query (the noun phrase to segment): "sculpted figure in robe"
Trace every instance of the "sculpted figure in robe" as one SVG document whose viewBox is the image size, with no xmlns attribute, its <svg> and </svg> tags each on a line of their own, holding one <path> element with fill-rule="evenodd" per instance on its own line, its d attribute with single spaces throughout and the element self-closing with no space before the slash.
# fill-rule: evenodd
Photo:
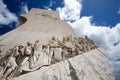
<svg viewBox="0 0 120 80">
<path fill-rule="evenodd" d="M 33 50 L 34 48 L 34 57 L 33 58 L 34 64 L 37 62 L 41 52 L 42 48 L 42 46 L 39 42 L 39 40 L 36 40 L 34 46 Z"/>
<path fill-rule="evenodd" d="M 11 50 L 11 54 L 8 53 L 9 54 L 5 56 L 6 57 L 3 57 L 8 59 L 4 61 L 4 66 L 3 64 L 4 69 L 3 70 L 3 77 L 2 75 L 1 79 L 4 80 L 11 78 L 11 75 L 13 71 L 14 71 L 17 66 L 16 62 L 15 58 L 16 60 L 16 56 L 14 56 L 18 53 L 16 53 L 18 50 L 18 46 L 15 47 L 15 48 Z M 6 53 L 6 54 L 7 54 L 7 53 Z"/>
<path fill-rule="evenodd" d="M 26 47 L 25 45 L 23 56 L 24 54 L 23 59 L 20 65 L 23 66 L 24 66 L 24 65 L 28 60 L 29 62 L 29 68 L 31 68 L 33 63 L 32 62 L 31 56 L 33 55 L 33 50 L 32 43 L 28 42 L 27 43 Z"/>
<path fill-rule="evenodd" d="M 15 53 L 17 54 L 15 54 L 16 60 L 17 65 L 21 65 L 22 59 L 23 61 L 24 53 L 24 46 L 23 45 L 19 45 L 18 47 L 18 51 L 17 49 Z"/>
<path fill-rule="evenodd" d="M 5 45 L 1 44 L 3 45 L 0 45 L 0 60 L 1 58 L 2 56 L 3 58 L 3 52 L 5 48 Z"/>
<path fill-rule="evenodd" d="M 32 61 L 33 59 L 33 64 L 31 68 L 35 68 L 40 66 L 41 61 L 40 57 L 41 58 L 40 56 L 42 56 L 42 51 L 41 53 L 42 49 L 42 46 L 39 42 L 39 40 L 36 40 L 33 48 L 33 56 L 31 56 Z"/>
<path fill-rule="evenodd" d="M 49 65 L 49 49 L 48 45 L 42 45 L 42 50 L 40 52 L 39 58 L 38 59 L 34 66 L 34 68 L 39 68 L 43 66 Z"/>
<path fill-rule="evenodd" d="M 54 58 L 55 62 L 54 60 L 55 63 L 61 61 L 62 59 L 62 50 L 60 46 L 59 46 L 55 48 L 54 49 L 54 53 L 53 51 L 54 55 L 53 53 Z"/>
<path fill-rule="evenodd" d="M 49 65 L 52 64 L 52 57 L 54 52 L 54 48 L 49 45 L 49 56 L 47 57 L 49 57 L 48 61 L 49 59 L 48 63 Z"/>
</svg>

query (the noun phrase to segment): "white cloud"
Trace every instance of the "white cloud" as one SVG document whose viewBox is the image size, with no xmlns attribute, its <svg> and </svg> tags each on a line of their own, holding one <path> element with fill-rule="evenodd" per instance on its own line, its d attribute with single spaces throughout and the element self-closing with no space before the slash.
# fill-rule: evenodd
<svg viewBox="0 0 120 80">
<path fill-rule="evenodd" d="M 64 0 L 64 7 L 63 8 L 59 7 L 58 6 L 57 10 L 60 14 L 61 19 L 65 20 L 66 21 L 74 21 L 79 19 L 80 18 L 79 14 L 80 16 L 80 12 L 82 8 L 82 5 L 78 3 L 80 3 L 80 1 L 78 0 Z"/>
<path fill-rule="evenodd" d="M 52 8 L 53 4 L 56 4 L 56 2 L 54 2 L 51 0 L 50 1 L 48 6 L 44 6 L 45 9 L 50 9 L 51 6 Z"/>
<path fill-rule="evenodd" d="M 27 4 L 23 4 L 21 7 L 21 13 L 28 13 L 28 8 Z"/>
<path fill-rule="evenodd" d="M 20 14 L 24 14 L 28 13 L 29 10 L 28 9 L 27 3 L 23 2 L 21 2 L 20 10 L 21 8 L 20 13 Z"/>
<path fill-rule="evenodd" d="M 50 8 L 46 9 L 49 10 L 53 10 Z"/>
<path fill-rule="evenodd" d="M 103 47 L 106 51 L 109 58 L 115 58 L 116 55 L 120 55 L 119 51 L 120 52 L 119 46 L 120 48 L 119 40 L 120 42 L 120 23 L 118 23 L 115 27 L 111 28 L 110 28 L 106 26 L 97 26 L 93 25 L 90 23 L 91 19 L 91 17 L 83 17 L 78 20 L 72 23 L 69 24 L 73 27 L 73 28 L 79 37 L 80 36 L 84 37 L 84 35 L 87 35 L 97 43 L 98 45 Z M 118 43 L 115 47 L 114 44 L 116 43 Z"/>
<path fill-rule="evenodd" d="M 94 17 L 89 16 L 85 16 L 80 18 L 80 13 L 82 9 L 82 4 L 77 0 L 65 0 L 64 2 L 64 6 L 62 9 L 61 7 L 57 8 L 57 11 L 59 11 L 61 19 L 62 19 L 68 22 L 73 28 L 78 36 L 83 37 L 86 35 L 93 40 L 100 46 L 104 48 L 107 54 L 106 54 L 110 60 L 110 62 L 114 69 L 114 71 L 118 70 L 119 67 L 115 67 L 116 63 L 118 66 L 118 62 L 115 63 L 116 58 L 117 59 L 120 59 L 120 48 L 119 50 L 120 46 L 120 23 L 116 24 L 116 26 L 115 26 L 111 28 L 110 28 L 107 26 L 96 26 L 96 25 L 91 23 L 91 19 Z M 74 20 L 74 22 L 71 22 L 71 20 Z M 119 65 L 120 67 L 120 64 Z M 120 72 L 120 69 L 119 70 Z"/>
<path fill-rule="evenodd" d="M 120 8 L 117 13 L 120 14 Z"/>
<path fill-rule="evenodd" d="M 8 6 L 4 4 L 3 1 L 4 0 L 0 0 L 0 24 L 7 25 L 12 22 L 14 21 L 17 22 L 18 20 L 18 19 L 15 14 L 9 11 L 7 7 Z"/>
</svg>

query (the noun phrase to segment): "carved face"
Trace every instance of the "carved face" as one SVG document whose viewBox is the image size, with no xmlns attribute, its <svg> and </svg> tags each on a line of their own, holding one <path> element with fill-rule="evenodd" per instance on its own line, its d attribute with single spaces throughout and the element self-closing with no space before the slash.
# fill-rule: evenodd
<svg viewBox="0 0 120 80">
<path fill-rule="evenodd" d="M 27 45 L 30 46 L 33 44 L 29 42 L 28 43 L 27 41 Z"/>
</svg>

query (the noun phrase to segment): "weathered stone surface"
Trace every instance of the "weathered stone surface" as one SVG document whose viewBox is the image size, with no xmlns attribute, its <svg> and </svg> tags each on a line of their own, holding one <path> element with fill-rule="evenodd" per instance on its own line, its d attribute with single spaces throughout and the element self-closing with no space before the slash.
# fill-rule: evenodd
<svg viewBox="0 0 120 80">
<path fill-rule="evenodd" d="M 106 56 L 105 56 L 100 52 L 104 52 L 103 51 L 101 48 L 97 48 L 97 49 L 92 50 L 82 54 L 74 57 L 67 60 L 62 61 L 58 63 L 54 64 L 50 66 L 43 67 L 40 69 L 34 72 L 33 72 L 26 74 L 23 75 L 13 79 L 14 80 L 114 80 L 114 78 L 113 73 L 112 73 L 108 63 L 106 62 L 108 62 L 106 58 Z M 102 51 L 99 51 L 100 50 Z"/>
<path fill-rule="evenodd" d="M 104 53 L 105 53 L 103 49 L 98 47 L 93 41 L 86 36 L 84 37 L 86 38 L 77 38 L 72 28 L 66 23 L 61 20 L 60 21 L 59 15 L 57 12 L 53 11 L 41 10 L 37 9 L 33 9 L 26 15 L 22 15 L 21 17 L 22 21 L 20 26 L 16 29 L 1 36 L 0 37 L 0 80 L 7 80 L 11 79 L 16 80 L 114 80 L 114 77 L 108 63 L 107 58 Z"/>
<path fill-rule="evenodd" d="M 54 51 L 54 55 L 56 60 L 61 61 L 62 59 L 62 49 L 60 48 L 55 48 Z"/>
</svg>

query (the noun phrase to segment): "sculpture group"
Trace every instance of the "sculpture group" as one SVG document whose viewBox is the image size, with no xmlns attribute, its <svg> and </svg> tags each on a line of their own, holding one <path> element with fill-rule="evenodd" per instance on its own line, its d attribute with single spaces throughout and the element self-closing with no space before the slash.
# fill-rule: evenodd
<svg viewBox="0 0 120 80">
<path fill-rule="evenodd" d="M 15 46 L 13 49 L 9 49 L 4 56 L 3 54 L 2 56 L 3 52 L 1 46 L 0 48 L 0 80 L 8 80 L 12 78 L 26 73 L 29 72 L 39 69 L 44 66 L 46 66 L 57 63 L 57 62 L 68 59 L 69 58 L 86 52 L 93 49 L 97 48 L 96 44 L 90 39 L 86 36 L 84 37 L 86 38 L 78 38 L 70 36 L 66 36 L 68 37 L 63 37 L 63 39 L 61 42 L 58 38 L 57 40 L 54 36 L 47 44 L 40 44 L 39 40 L 36 40 L 34 44 L 27 42 L 26 46 L 20 45 Z"/>
</svg>

